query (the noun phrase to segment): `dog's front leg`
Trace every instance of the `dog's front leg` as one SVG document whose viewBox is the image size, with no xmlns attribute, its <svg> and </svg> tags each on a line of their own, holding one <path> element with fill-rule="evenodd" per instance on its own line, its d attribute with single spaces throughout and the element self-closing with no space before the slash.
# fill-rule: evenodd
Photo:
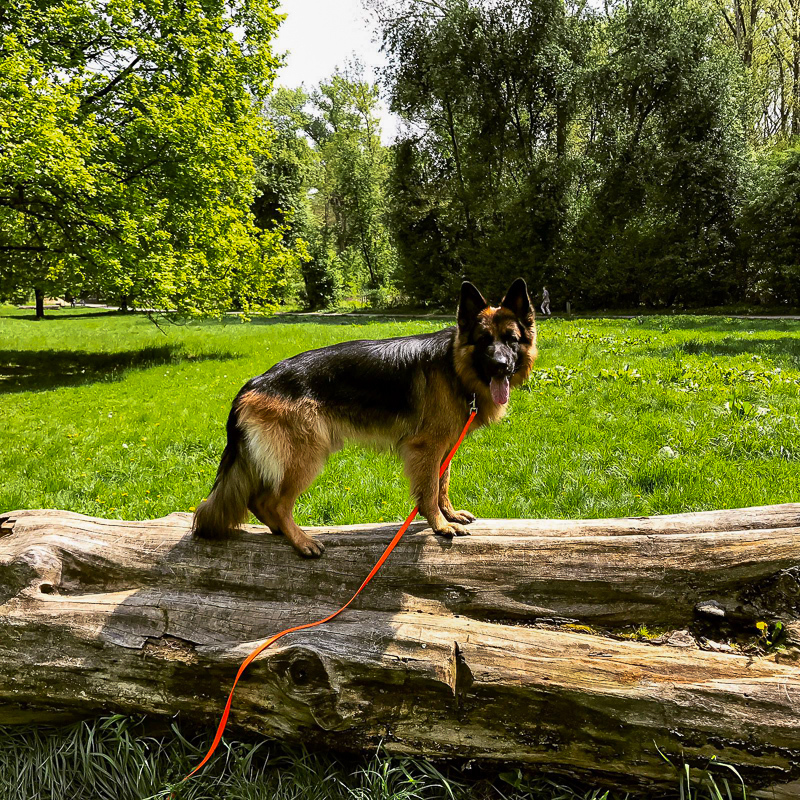
<svg viewBox="0 0 800 800">
<path fill-rule="evenodd" d="M 468 531 L 462 524 L 448 521 L 439 506 L 440 481 L 438 473 L 445 453 L 445 448 L 432 445 L 423 441 L 413 439 L 403 444 L 400 451 L 404 461 L 405 471 L 410 483 L 412 494 L 416 500 L 420 512 L 428 521 L 434 532 L 445 537 L 468 535 Z"/>
<path fill-rule="evenodd" d="M 439 479 L 439 495 L 438 502 L 440 510 L 446 519 L 450 522 L 464 524 L 468 524 L 475 521 L 476 517 L 470 512 L 466 510 L 455 510 L 449 497 L 450 466 L 449 465 Z"/>
</svg>

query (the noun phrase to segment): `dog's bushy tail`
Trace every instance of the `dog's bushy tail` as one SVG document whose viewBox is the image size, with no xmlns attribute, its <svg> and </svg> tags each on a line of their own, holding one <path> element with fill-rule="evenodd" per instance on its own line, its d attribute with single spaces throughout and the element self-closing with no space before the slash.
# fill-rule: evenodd
<svg viewBox="0 0 800 800">
<path fill-rule="evenodd" d="M 253 482 L 252 471 L 242 450 L 242 434 L 238 425 L 238 410 L 235 403 L 227 420 L 227 441 L 212 489 L 207 499 L 200 503 L 194 514 L 192 530 L 195 535 L 205 538 L 222 538 L 228 535 L 248 518 L 248 503 L 253 492 Z"/>
</svg>

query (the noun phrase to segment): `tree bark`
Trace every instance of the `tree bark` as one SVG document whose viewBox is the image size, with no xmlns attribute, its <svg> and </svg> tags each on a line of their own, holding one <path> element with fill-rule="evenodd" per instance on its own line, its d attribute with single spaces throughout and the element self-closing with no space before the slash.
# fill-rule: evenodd
<svg viewBox="0 0 800 800">
<path fill-rule="evenodd" d="M 702 768 L 712 756 L 737 768 L 752 787 L 768 789 L 800 779 L 800 649 L 800 503 L 760 508 L 617 520 L 484 520 L 471 525 L 472 536 L 450 541 L 433 536 L 422 522 L 412 528 L 367 589 L 341 617 L 319 628 L 287 636 L 251 664 L 234 697 L 232 728 L 342 749 L 374 748 L 380 741 L 389 752 L 539 765 L 634 788 L 676 781 L 659 752 Z M 6 723 L 65 719 L 114 711 L 175 715 L 214 727 L 239 663 L 260 641 L 279 630 L 328 615 L 350 597 L 392 537 L 394 524 L 313 529 L 326 542 L 326 555 L 318 561 L 301 561 L 285 541 L 254 525 L 222 543 L 196 540 L 189 535 L 190 514 L 140 522 L 97 519 L 63 511 L 19 511 L 0 516 L 0 717 Z M 789 633 L 780 653 L 759 646 L 755 622 L 780 622 Z M 622 638 L 641 624 L 660 628 L 649 642 Z"/>
<path fill-rule="evenodd" d="M 44 318 L 44 292 L 39 288 L 34 288 L 35 302 L 35 311 L 36 319 L 40 319 Z"/>
</svg>

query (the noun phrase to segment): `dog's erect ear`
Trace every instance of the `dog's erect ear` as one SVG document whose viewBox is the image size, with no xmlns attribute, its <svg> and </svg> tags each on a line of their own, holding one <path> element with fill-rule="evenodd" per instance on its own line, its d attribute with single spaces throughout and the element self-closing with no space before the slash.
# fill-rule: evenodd
<svg viewBox="0 0 800 800">
<path fill-rule="evenodd" d="M 512 284 L 501 303 L 501 306 L 510 310 L 522 321 L 533 321 L 533 311 L 525 280 L 519 277 Z"/>
<path fill-rule="evenodd" d="M 461 294 L 457 314 L 458 323 L 460 327 L 468 328 L 472 325 L 480 312 L 488 306 L 488 302 L 474 285 L 468 281 L 463 281 L 461 289 Z"/>
</svg>

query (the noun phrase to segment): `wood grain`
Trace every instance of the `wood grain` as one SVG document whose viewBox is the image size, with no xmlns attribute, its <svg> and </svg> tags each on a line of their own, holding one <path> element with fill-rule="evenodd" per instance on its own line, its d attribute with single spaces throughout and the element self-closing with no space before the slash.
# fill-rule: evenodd
<svg viewBox="0 0 800 800">
<path fill-rule="evenodd" d="M 446 542 L 418 523 L 350 610 L 323 628 L 291 635 L 254 662 L 237 691 L 231 723 L 240 729 L 344 749 L 374 748 L 380 741 L 389 751 L 458 758 L 512 761 L 580 773 L 635 788 L 675 779 L 656 749 L 701 767 L 712 755 L 737 767 L 753 786 L 772 787 L 800 779 L 800 663 L 795 660 L 800 601 L 800 504 L 647 518 L 581 521 L 535 520 L 482 520 L 471 526 L 472 536 Z M 394 525 L 370 525 L 312 529 L 328 548 L 320 561 L 302 561 L 285 541 L 254 525 L 224 543 L 192 539 L 188 513 L 142 522 L 97 519 L 62 511 L 40 510 L 0 514 L 0 706 L 4 723 L 51 720 L 113 711 L 176 714 L 214 726 L 239 662 L 262 640 L 281 629 L 328 614 L 352 595 L 395 531 Z M 782 620 L 790 632 L 788 648 L 778 657 L 702 650 L 690 634 L 660 637 L 659 643 L 620 640 L 607 635 L 624 626 L 647 624 L 680 631 L 706 625 L 745 626 L 759 619 Z M 570 620 L 589 629 L 585 633 L 558 624 Z"/>
</svg>

